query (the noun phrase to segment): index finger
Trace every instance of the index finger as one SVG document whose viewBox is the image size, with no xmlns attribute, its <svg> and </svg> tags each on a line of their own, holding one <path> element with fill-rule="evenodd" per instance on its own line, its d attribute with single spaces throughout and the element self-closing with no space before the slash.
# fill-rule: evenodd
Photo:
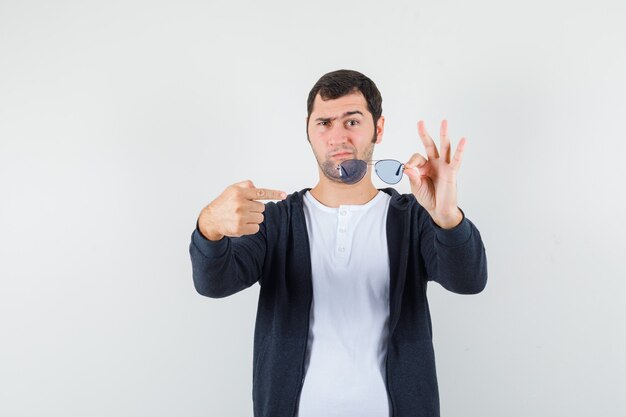
<svg viewBox="0 0 626 417">
<path fill-rule="evenodd" d="M 250 189 L 242 189 L 243 196 L 249 200 L 282 200 L 286 197 L 286 193 L 282 191 L 275 190 L 262 188 L 254 188 Z"/>
</svg>

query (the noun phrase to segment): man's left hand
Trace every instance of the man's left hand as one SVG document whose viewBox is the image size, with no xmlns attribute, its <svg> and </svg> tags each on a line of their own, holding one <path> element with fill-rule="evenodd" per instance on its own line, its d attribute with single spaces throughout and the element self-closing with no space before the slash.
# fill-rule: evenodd
<svg viewBox="0 0 626 417">
<path fill-rule="evenodd" d="M 442 121 L 440 131 L 440 149 L 438 150 L 433 140 L 427 132 L 424 126 L 424 122 L 420 120 L 418 124 L 418 133 L 425 147 L 428 159 L 416 152 L 405 165 L 405 173 L 410 178 L 411 190 L 417 200 L 428 212 L 436 224 L 442 228 L 449 229 L 458 225 L 462 221 L 463 216 L 457 205 L 456 176 L 461 164 L 464 147 L 466 142 L 466 138 L 461 138 L 451 159 L 451 146 L 447 131 L 447 120 Z"/>
</svg>

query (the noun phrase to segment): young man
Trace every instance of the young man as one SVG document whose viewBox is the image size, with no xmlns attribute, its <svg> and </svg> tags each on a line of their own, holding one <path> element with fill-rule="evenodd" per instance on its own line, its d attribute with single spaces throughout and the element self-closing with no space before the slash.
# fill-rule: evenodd
<svg viewBox="0 0 626 417">
<path fill-rule="evenodd" d="M 465 143 L 462 138 L 452 155 L 446 120 L 441 123 L 439 151 L 420 120 L 418 130 L 428 155 L 415 154 L 394 173 L 400 175 L 403 168 L 410 181 L 412 193 L 400 195 L 393 188 L 375 189 L 371 179 L 373 149 L 382 139 L 384 128 L 380 92 L 370 79 L 356 71 L 340 70 L 323 75 L 310 92 L 308 100 L 307 136 L 319 166 L 319 183 L 287 196 L 283 192 L 255 187 L 250 180 L 233 184 L 202 210 L 191 238 L 190 250 L 195 288 L 200 294 L 215 298 L 228 296 L 259 282 L 260 289 L 254 339 L 253 378 L 254 416 L 259 417 L 297 417 L 361 416 L 426 417 L 439 416 L 439 403 L 430 318 L 426 294 L 427 281 L 431 280 L 456 293 L 473 294 L 483 290 L 487 279 L 486 256 L 479 232 L 457 206 L 456 181 Z M 258 200 L 281 200 L 264 204 Z"/>
</svg>

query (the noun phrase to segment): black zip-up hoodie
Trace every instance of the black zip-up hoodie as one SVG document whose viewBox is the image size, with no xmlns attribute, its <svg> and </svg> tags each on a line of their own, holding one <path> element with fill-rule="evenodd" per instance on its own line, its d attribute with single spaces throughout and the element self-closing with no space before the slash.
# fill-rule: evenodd
<svg viewBox="0 0 626 417">
<path fill-rule="evenodd" d="M 309 329 L 309 316 L 312 299 L 312 285 L 309 243 L 302 201 L 307 188 L 289 195 L 285 200 L 267 203 L 259 233 L 235 238 L 226 237 L 214 242 L 203 237 L 197 226 L 191 236 L 190 251 L 195 288 L 201 294 L 215 299 L 228 296 L 259 282 L 260 288 L 254 338 L 253 361 L 253 400 L 255 417 L 295 417 L 304 378 L 304 365 Z M 427 281 L 436 281 L 449 291 L 461 294 L 476 294 L 484 289 L 487 279 L 487 266 L 485 250 L 478 229 L 465 217 L 455 228 L 447 230 L 438 227 L 412 194 L 400 194 L 392 187 L 383 190 L 391 196 L 386 225 L 390 268 L 390 304 L 389 335 L 386 362 L 386 384 L 392 417 L 439 417 L 439 400 L 429 308 L 426 295 Z"/>
</svg>

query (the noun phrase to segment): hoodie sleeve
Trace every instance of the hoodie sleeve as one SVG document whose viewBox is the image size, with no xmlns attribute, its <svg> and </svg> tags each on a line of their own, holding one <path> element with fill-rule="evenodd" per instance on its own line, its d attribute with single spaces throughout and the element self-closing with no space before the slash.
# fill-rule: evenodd
<svg viewBox="0 0 626 417">
<path fill-rule="evenodd" d="M 420 249 L 425 262 L 428 280 L 435 281 L 451 292 L 462 294 L 475 294 L 480 292 L 485 288 L 487 280 L 487 265 L 485 249 L 479 231 L 471 221 L 466 218 L 462 210 L 463 218 L 459 225 L 451 229 L 444 229 L 436 225 L 426 210 L 419 206 L 419 226 Z"/>
<path fill-rule="evenodd" d="M 261 223 L 259 232 L 253 235 L 247 235 L 235 238 L 225 236 L 220 241 L 210 241 L 201 234 L 197 222 L 196 227 L 192 234 L 189 249 L 191 259 L 194 285 L 199 294 L 213 298 L 220 298 L 229 296 L 249 287 L 259 280 L 262 273 L 264 260 L 266 251 L 265 222 Z"/>
</svg>

